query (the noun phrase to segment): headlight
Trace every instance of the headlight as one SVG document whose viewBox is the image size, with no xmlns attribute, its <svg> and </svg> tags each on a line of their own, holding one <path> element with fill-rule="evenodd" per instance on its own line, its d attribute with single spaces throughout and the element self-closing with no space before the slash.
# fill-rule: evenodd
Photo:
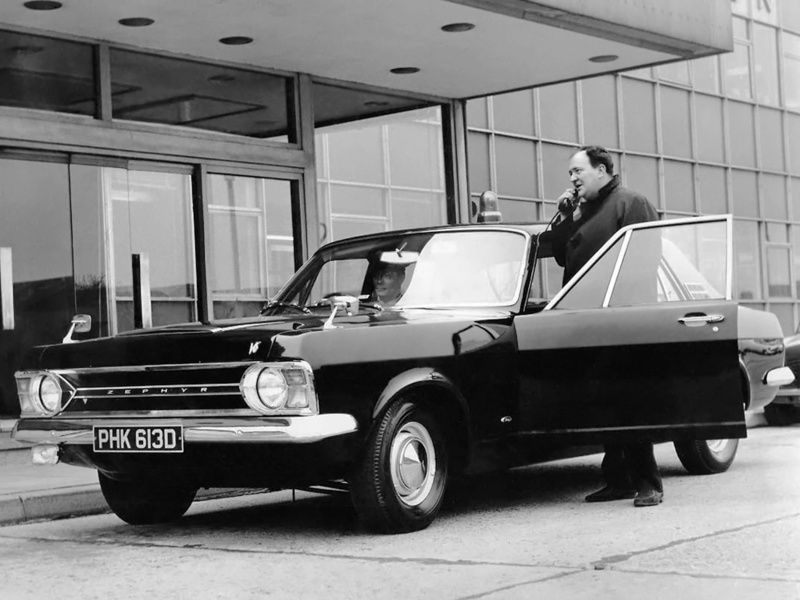
<svg viewBox="0 0 800 600">
<path fill-rule="evenodd" d="M 249 366 L 240 380 L 240 390 L 248 406 L 264 414 L 291 414 L 300 415 L 317 414 L 317 401 L 313 383 L 313 374 L 310 365 L 302 361 L 290 361 L 292 362 L 258 363 Z"/>
<path fill-rule="evenodd" d="M 64 392 L 60 379 L 55 375 L 46 371 L 38 372 L 19 372 L 15 374 L 18 394 L 22 415 L 33 414 L 48 416 L 56 415 L 64 409 L 62 403 Z"/>
</svg>

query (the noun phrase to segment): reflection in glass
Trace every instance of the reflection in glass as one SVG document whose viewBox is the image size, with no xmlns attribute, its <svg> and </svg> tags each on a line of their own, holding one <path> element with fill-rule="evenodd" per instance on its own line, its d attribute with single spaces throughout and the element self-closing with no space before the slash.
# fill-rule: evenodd
<svg viewBox="0 0 800 600">
<path fill-rule="evenodd" d="M 661 123 L 664 154 L 679 157 L 692 157 L 690 130 L 691 125 L 690 112 L 690 100 L 689 93 L 683 90 L 666 87 L 661 88 Z"/>
<path fill-rule="evenodd" d="M 140 53 L 111 48 L 111 66 L 112 88 L 116 86 L 128 91 L 113 95 L 112 110 L 113 118 L 176 125 L 223 132 L 245 136 L 293 142 L 295 138 L 292 110 L 292 82 L 289 78 L 252 71 Z"/>
<path fill-rule="evenodd" d="M 153 326 L 196 320 L 193 229 L 191 214 L 191 183 L 189 174 L 124 169 L 107 167 L 103 169 L 102 186 L 107 225 L 112 233 L 111 262 L 114 271 L 109 278 L 113 286 L 118 331 L 133 329 L 133 276 L 132 255 L 137 254 L 147 255 L 149 263 Z"/>
<path fill-rule="evenodd" d="M 734 52 L 723 57 L 725 72 L 725 90 L 728 96 L 743 99 L 752 99 L 751 85 L 750 64 L 750 48 L 748 44 L 738 41 L 734 43 Z"/>
<path fill-rule="evenodd" d="M 793 258 L 792 262 L 794 274 L 795 288 L 794 292 L 796 298 L 800 298 L 800 226 L 792 226 L 792 238 Z"/>
<path fill-rule="evenodd" d="M 441 224 L 446 222 L 442 131 L 440 107 L 433 107 L 369 118 L 318 128 L 315 136 L 319 162 L 325 167 L 317 173 L 323 241 L 328 242 L 359 234 L 405 227 Z M 331 93 L 327 86 L 315 86 L 315 93 L 320 87 L 325 94 Z M 338 100 L 351 100 L 340 90 Z M 364 111 L 375 110 L 372 99 Z M 349 110 L 356 111 L 354 104 Z"/>
<path fill-rule="evenodd" d="M 623 112 L 625 139 L 624 141 L 628 149 L 646 152 L 656 152 L 656 124 L 655 103 L 653 86 L 645 82 L 623 78 L 623 107 L 630 107 Z"/>
<path fill-rule="evenodd" d="M 680 83 L 685 85 L 689 85 L 689 70 L 687 61 L 678 61 L 657 67 L 657 71 L 660 78 L 664 80 Z"/>
<path fill-rule="evenodd" d="M 787 108 L 796 109 L 800 108 L 800 35 L 795 35 L 784 32 L 782 41 L 783 43 L 784 65 L 783 64 L 784 92 L 785 94 L 784 103 Z"/>
<path fill-rule="evenodd" d="M 719 79 L 718 62 L 717 57 L 711 56 L 698 59 L 691 61 L 693 70 L 694 82 L 695 90 L 713 93 L 719 93 Z"/>
<path fill-rule="evenodd" d="M 767 248 L 767 272 L 768 294 L 771 297 L 791 297 L 792 293 L 791 284 L 790 257 L 790 251 L 788 246 L 771 246 Z"/>
<path fill-rule="evenodd" d="M 539 107 L 542 115 L 546 115 L 546 118 L 541 119 L 541 137 L 546 139 L 578 142 L 577 105 L 575 82 L 564 83 L 545 86 L 538 88 L 539 96 Z"/>
<path fill-rule="evenodd" d="M 727 212 L 727 189 L 726 174 L 724 168 L 702 165 L 698 165 L 696 168 L 698 203 L 699 210 L 703 214 L 722 214 Z"/>
<path fill-rule="evenodd" d="M 0 31 L 0 104 L 5 105 L 87 115 L 94 115 L 96 110 L 96 92 L 92 46 L 84 44 L 19 33 Z M 112 87 L 112 95 L 119 95 L 130 91 L 130 87 L 117 85 Z"/>
<path fill-rule="evenodd" d="M 294 271 L 294 248 L 291 181 L 217 174 L 213 174 L 209 176 L 210 188 L 209 210 L 210 220 L 210 282 L 212 294 L 214 318 L 219 319 L 257 315 L 264 302 L 275 294 Z"/>
<path fill-rule="evenodd" d="M 619 146 L 616 78 L 610 75 L 581 80 L 582 91 L 584 99 L 582 103 L 583 116 L 584 138 L 587 142 L 607 147 L 615 147 Z"/>
<path fill-rule="evenodd" d="M 728 102 L 730 137 L 737 142 L 731 144 L 731 162 L 736 165 L 755 167 L 755 129 L 753 107 L 750 103 L 736 102 Z"/>
<path fill-rule="evenodd" d="M 19 411 L 13 374 L 20 367 L 23 354 L 36 345 L 60 342 L 74 313 L 73 276 L 71 253 L 68 171 L 66 164 L 9 159 L 2 159 L 0 163 L 3 210 L 0 220 L 0 247 L 11 248 L 12 281 L 1 281 L 0 285 L 13 285 L 14 329 L 4 330 L 0 326 L 0 414 L 17 415 Z"/>
<path fill-rule="evenodd" d="M 726 299 L 727 288 L 727 222 L 722 222 L 707 223 L 642 229 L 632 232 L 609 302 L 610 306 L 638 305 L 659 302 L 683 302 L 695 300 Z"/>
<path fill-rule="evenodd" d="M 776 29 L 756 24 L 754 24 L 754 42 L 756 89 L 758 102 L 775 105 L 779 105 L 778 80 L 778 57 Z"/>
<path fill-rule="evenodd" d="M 538 189 L 536 173 L 536 146 L 531 141 L 507 137 L 498 137 L 495 140 L 496 163 L 497 177 L 496 187 L 499 194 L 511 196 L 533 198 L 538 197 Z"/>
<path fill-rule="evenodd" d="M 665 195 L 665 205 L 668 210 L 673 211 L 683 211 L 689 213 L 693 213 L 695 209 L 694 202 L 694 181 L 692 169 L 692 164 L 669 160 L 664 160 Z"/>
<path fill-rule="evenodd" d="M 731 175 L 733 202 L 733 212 L 735 216 L 758 217 L 759 212 L 758 201 L 758 191 L 756 174 L 750 171 L 734 170 L 731 171 Z"/>
<path fill-rule="evenodd" d="M 94 337 L 111 335 L 113 329 L 108 301 L 108 286 L 105 245 L 105 212 L 103 208 L 103 168 L 95 165 L 71 164 L 70 169 L 70 193 L 72 201 L 73 228 L 81 234 L 73 237 L 73 256 L 75 275 L 76 313 L 89 314 L 92 318 L 92 333 Z"/>
<path fill-rule="evenodd" d="M 528 89 L 494 96 L 492 99 L 494 128 L 498 131 L 510 132 L 530 136 L 534 135 L 534 125 L 533 92 Z"/>
<path fill-rule="evenodd" d="M 757 222 L 736 220 L 734 224 L 734 264 L 735 270 L 734 287 L 737 299 L 744 300 L 761 299 L 759 260 L 758 226 Z"/>
<path fill-rule="evenodd" d="M 723 101 L 719 98 L 695 93 L 695 102 L 697 133 L 696 137 L 698 157 L 701 160 L 720 163 L 724 161 L 723 109 Z"/>
</svg>

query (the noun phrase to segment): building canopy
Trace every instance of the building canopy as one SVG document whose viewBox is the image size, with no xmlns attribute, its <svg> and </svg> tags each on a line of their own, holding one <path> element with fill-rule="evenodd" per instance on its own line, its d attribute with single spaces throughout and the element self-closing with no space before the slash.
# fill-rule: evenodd
<svg viewBox="0 0 800 600">
<path fill-rule="evenodd" d="M 194 0 L 190 2 L 164 2 L 160 0 L 127 0 L 123 2 L 98 2 L 94 0 L 70 0 L 66 2 L 38 2 L 52 10 L 30 10 L 21 2 L 5 2 L 0 9 L 0 25 L 24 31 L 72 36 L 78 39 L 104 40 L 138 49 L 242 64 L 442 98 L 462 99 L 727 51 L 731 49 L 731 0 L 593 0 L 302 0 Z"/>
</svg>

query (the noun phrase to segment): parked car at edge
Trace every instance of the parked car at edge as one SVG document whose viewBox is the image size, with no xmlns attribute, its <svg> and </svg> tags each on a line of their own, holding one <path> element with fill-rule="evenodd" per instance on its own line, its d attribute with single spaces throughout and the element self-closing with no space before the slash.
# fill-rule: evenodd
<svg viewBox="0 0 800 600">
<path fill-rule="evenodd" d="M 620 230 L 564 288 L 543 235 L 545 225 L 492 223 L 436 227 L 363 236 L 325 245 L 298 271 L 259 315 L 234 321 L 180 325 L 130 332 L 112 337 L 35 348 L 17 377 L 22 414 L 13 434 L 17 440 L 35 443 L 34 459 L 96 468 L 109 507 L 128 523 L 152 523 L 181 517 L 201 487 L 240 486 L 348 490 L 358 514 L 368 527 L 385 532 L 415 531 L 431 524 L 442 504 L 449 475 L 510 467 L 596 449 L 596 444 L 643 439 L 674 442 L 684 466 L 692 473 L 724 472 L 733 461 L 739 439 L 746 436 L 744 410 L 764 407 L 791 376 L 783 366 L 783 333 L 774 315 L 740 306 L 731 300 L 731 217 L 721 216 L 639 224 Z M 392 306 L 381 306 L 375 298 L 375 275 L 388 267 L 400 273 L 402 297 Z"/>
<path fill-rule="evenodd" d="M 785 358 L 786 366 L 791 369 L 795 377 L 794 381 L 779 388 L 775 399 L 765 407 L 764 411 L 767 422 L 772 425 L 782 426 L 800 422 L 800 329 L 795 334 L 785 338 Z"/>
</svg>

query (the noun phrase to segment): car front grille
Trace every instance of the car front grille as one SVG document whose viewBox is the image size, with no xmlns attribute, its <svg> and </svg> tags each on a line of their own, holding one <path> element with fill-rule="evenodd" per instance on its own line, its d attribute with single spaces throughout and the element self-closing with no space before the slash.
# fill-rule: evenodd
<svg viewBox="0 0 800 600">
<path fill-rule="evenodd" d="M 72 397 L 61 415 L 65 417 L 96 415 L 125 416 L 148 413 L 162 415 L 173 413 L 211 414 L 252 413 L 243 400 L 239 387 L 239 382 L 245 370 L 252 362 L 182 365 L 153 365 L 130 367 L 65 370 L 54 371 L 65 383 Z"/>
</svg>

